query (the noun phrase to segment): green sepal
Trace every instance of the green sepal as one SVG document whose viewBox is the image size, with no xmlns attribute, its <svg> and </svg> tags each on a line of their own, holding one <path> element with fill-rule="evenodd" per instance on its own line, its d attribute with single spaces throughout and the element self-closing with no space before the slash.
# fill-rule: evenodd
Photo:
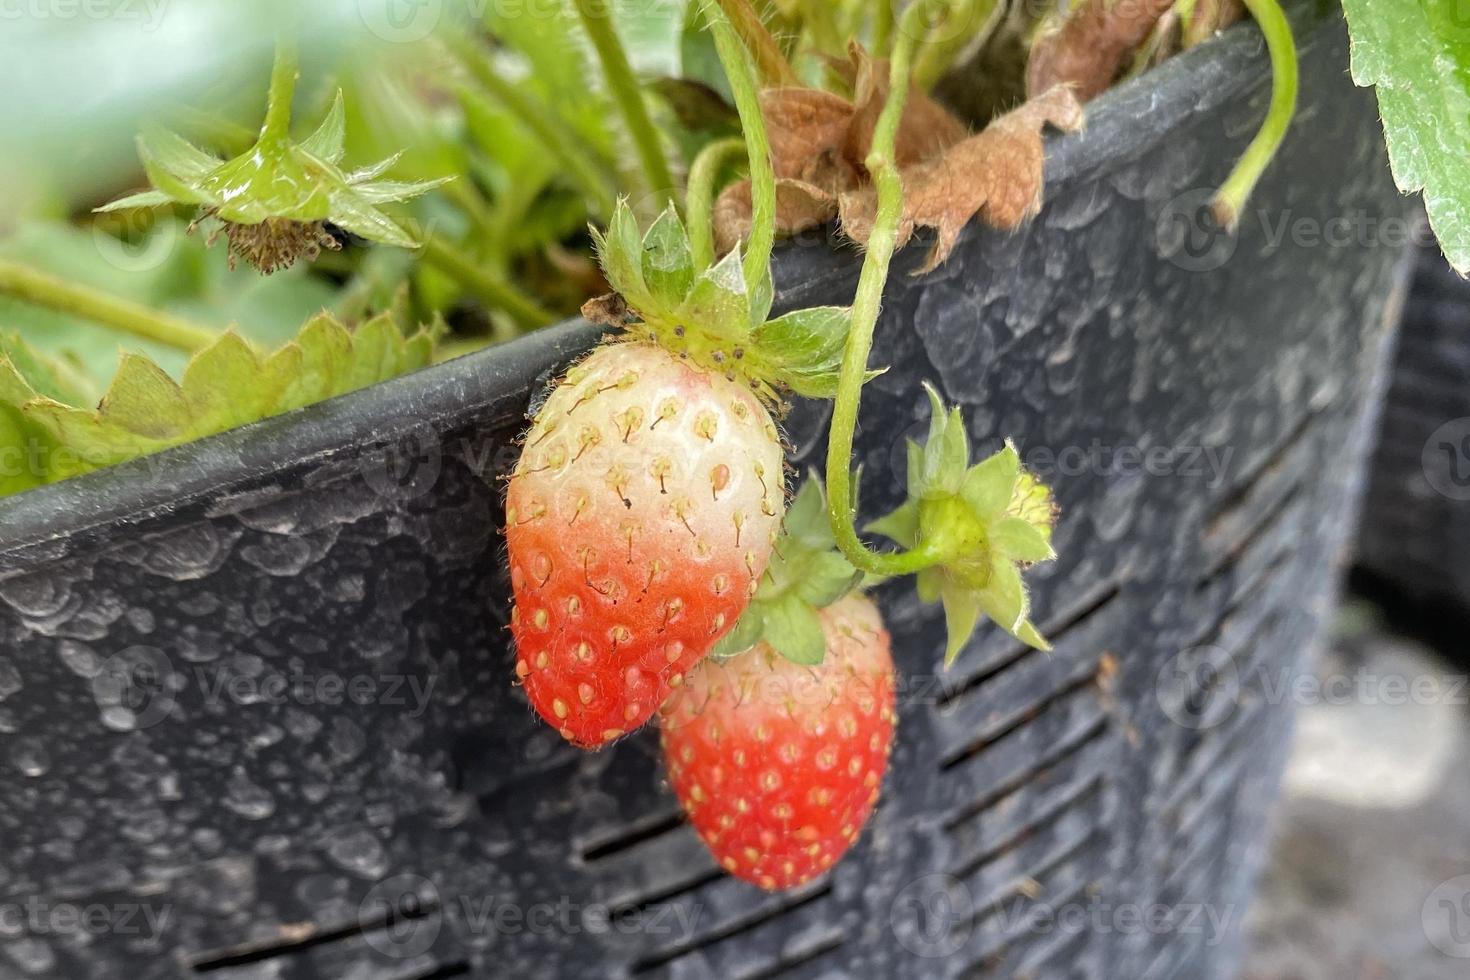
<svg viewBox="0 0 1470 980">
<path fill-rule="evenodd" d="M 642 270 L 644 283 L 653 301 L 660 307 L 675 307 L 684 299 L 694 281 L 693 257 L 687 231 L 671 204 L 650 227 L 642 240 Z"/>
<path fill-rule="evenodd" d="M 730 344 L 743 344 L 749 337 L 748 316 L 749 302 L 739 249 L 732 251 L 696 279 L 674 316 L 679 325 L 697 326 L 706 333 Z"/>
<path fill-rule="evenodd" d="M 730 634 L 715 647 L 716 656 L 735 655 L 763 641 L 789 660 L 804 665 L 820 664 L 826 647 L 818 612 L 865 584 L 864 577 L 837 550 L 826 512 L 825 496 L 820 479 L 811 474 L 788 507 L 781 534 L 755 596 Z"/>
<path fill-rule="evenodd" d="M 391 166 L 396 157 L 375 166 L 347 173 L 339 168 L 345 139 L 345 111 L 340 91 L 329 113 L 313 134 L 300 144 L 267 135 L 242 154 L 224 160 L 203 151 L 176 134 L 156 127 L 146 128 L 137 139 L 139 156 L 152 189 L 122 198 L 96 210 L 102 212 L 175 203 L 201 207 L 224 222 L 253 226 L 272 219 L 306 223 L 329 222 L 369 241 L 410 249 L 420 243 L 392 218 L 378 208 L 383 205 L 408 201 L 444 183 L 449 178 L 412 182 L 375 180 Z"/>
<path fill-rule="evenodd" d="M 947 663 L 958 654 L 975 630 L 982 614 L 1028 645 L 1045 650 L 1050 647 L 1028 618 L 1030 605 L 1021 571 L 1035 563 L 1056 557 L 1050 539 L 1057 512 L 1048 488 L 1022 467 L 1019 453 L 1009 440 L 999 452 L 971 466 L 969 440 L 961 413 L 944 405 L 937 393 L 930 387 L 931 425 L 925 444 L 908 443 L 908 497 L 900 507 L 866 526 L 869 531 L 889 537 L 907 550 L 927 552 L 934 563 L 918 571 L 916 586 L 922 602 L 942 602 L 948 628 Z"/>
</svg>

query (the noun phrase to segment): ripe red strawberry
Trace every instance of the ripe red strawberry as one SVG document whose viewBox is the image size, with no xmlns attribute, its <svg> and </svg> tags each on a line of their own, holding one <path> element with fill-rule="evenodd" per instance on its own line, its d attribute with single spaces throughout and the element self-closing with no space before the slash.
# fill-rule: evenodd
<svg viewBox="0 0 1470 980">
<path fill-rule="evenodd" d="M 571 370 L 537 414 L 508 488 L 507 535 L 515 605 L 512 626 L 517 652 L 515 670 L 537 712 L 573 744 L 595 748 L 644 724 L 695 664 L 737 623 L 766 567 L 784 508 L 783 456 L 774 422 L 748 387 L 702 369 L 650 342 L 603 345 Z"/>
<path fill-rule="evenodd" d="M 819 665 L 799 665 L 764 642 L 726 662 L 710 658 L 697 667 L 661 714 L 665 760 L 672 786 L 705 844 L 729 873 L 769 890 L 794 887 L 826 871 L 854 843 L 877 798 L 895 730 L 894 672 L 888 635 L 875 604 L 861 595 L 850 595 L 817 612 L 825 642 L 825 655 Z"/>
</svg>

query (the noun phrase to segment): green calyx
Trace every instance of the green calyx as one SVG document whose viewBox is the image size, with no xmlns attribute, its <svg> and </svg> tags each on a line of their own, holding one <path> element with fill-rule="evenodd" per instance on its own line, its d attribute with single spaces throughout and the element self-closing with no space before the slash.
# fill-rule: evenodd
<svg viewBox="0 0 1470 980">
<path fill-rule="evenodd" d="M 933 389 L 927 387 L 933 414 L 926 444 L 908 443 L 908 498 L 904 504 L 868 527 L 907 548 L 933 556 L 933 563 L 916 574 L 920 599 L 944 604 L 949 634 L 945 663 L 952 662 L 985 614 L 1021 641 L 1044 651 L 1050 646 L 1029 620 L 1029 601 L 1021 572 L 1032 564 L 1054 558 L 1050 535 L 1057 515 L 1049 489 L 1021 466 L 1019 454 L 1009 440 L 1001 451 L 972 466 L 967 432 L 959 408 L 947 409 Z"/>
<path fill-rule="evenodd" d="M 805 665 L 821 664 L 827 644 L 817 612 L 841 599 L 863 583 L 864 577 L 837 550 L 827 517 L 824 488 L 815 474 L 805 482 L 787 510 L 782 531 L 755 596 L 733 629 L 714 648 L 713 656 L 727 657 L 739 654 L 763 641 L 792 662 Z"/>
<path fill-rule="evenodd" d="M 373 242 L 409 248 L 420 244 L 379 206 L 406 201 L 422 194 L 445 181 L 398 182 L 377 179 L 395 164 L 397 155 L 368 168 L 348 172 L 339 166 L 344 155 L 345 128 L 343 99 L 339 93 L 325 121 L 303 142 L 292 141 L 283 126 L 267 124 L 255 146 L 233 159 L 220 160 L 171 132 L 154 128 L 138 136 L 139 155 L 153 189 L 107 204 L 98 211 L 177 204 L 200 206 L 203 216 L 222 220 L 233 251 L 266 273 L 289 266 L 301 256 L 313 257 L 319 248 L 337 246 L 324 226 L 328 223 Z"/>
<path fill-rule="evenodd" d="M 755 283 L 748 282 L 738 248 L 706 269 L 697 268 L 687 228 L 671 205 L 643 232 L 626 200 L 620 200 L 605 233 L 592 229 L 603 273 L 621 301 L 614 314 L 606 300 L 595 300 L 583 310 L 590 318 L 613 323 L 709 370 L 744 383 L 772 403 L 787 389 L 803 397 L 830 398 L 835 394 L 849 318 L 847 307 L 814 307 L 768 319 L 774 295 L 769 270 Z M 624 307 L 632 316 L 631 321 L 620 315 Z"/>
</svg>

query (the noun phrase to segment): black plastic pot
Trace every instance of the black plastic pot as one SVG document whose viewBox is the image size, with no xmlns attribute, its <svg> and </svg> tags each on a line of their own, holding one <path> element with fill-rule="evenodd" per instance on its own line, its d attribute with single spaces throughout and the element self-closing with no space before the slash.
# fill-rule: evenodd
<svg viewBox="0 0 1470 980">
<path fill-rule="evenodd" d="M 579 754 L 533 717 L 512 681 L 497 479 L 512 458 L 527 406 L 549 376 L 596 336 L 574 324 L 193 446 L 23 496 L 0 506 L 0 760 L 0 908 L 97 908 L 92 927 L 0 914 L 0 976 L 261 978 L 982 976 L 1228 977 L 1290 723 L 1276 683 L 1293 676 L 1320 635 L 1353 506 L 1399 250 L 1360 241 L 1332 248 L 1291 236 L 1274 247 L 1251 215 L 1236 240 L 1205 236 L 1191 222 L 1260 119 L 1267 92 L 1259 37 L 1244 27 L 1098 102 L 1086 133 L 1052 142 L 1046 210 L 1015 235 L 971 229 L 947 266 L 916 280 L 917 248 L 904 254 L 887 299 L 875 360 L 892 368 L 869 386 L 860 443 L 866 506 L 876 513 L 901 499 L 903 439 L 924 429 L 926 378 L 963 406 L 978 444 L 1012 435 L 1060 496 L 1059 561 L 1036 570 L 1035 608 L 1057 651 L 1039 655 L 986 628 L 950 671 L 941 671 L 942 621 L 903 584 L 881 594 L 903 676 L 900 737 L 882 803 L 860 845 L 828 878 L 792 894 L 767 895 L 724 876 L 702 850 L 660 779 L 655 736 L 646 730 L 599 754 Z M 1341 215 L 1398 216 L 1370 94 L 1351 88 L 1340 22 L 1303 28 L 1304 113 L 1255 200 L 1263 212 L 1322 222 Z M 782 305 L 848 301 L 859 265 L 854 250 L 792 246 L 777 261 Z M 821 460 L 825 414 L 801 405 L 787 424 L 801 466 Z"/>
<path fill-rule="evenodd" d="M 1452 270 L 1432 240 L 1419 249 L 1413 284 L 1406 306 L 1383 412 L 1378 446 L 1373 457 L 1356 555 L 1361 584 L 1381 597 L 1420 630 L 1451 630 L 1449 649 L 1456 649 L 1470 610 L 1470 498 L 1470 285 Z"/>
</svg>

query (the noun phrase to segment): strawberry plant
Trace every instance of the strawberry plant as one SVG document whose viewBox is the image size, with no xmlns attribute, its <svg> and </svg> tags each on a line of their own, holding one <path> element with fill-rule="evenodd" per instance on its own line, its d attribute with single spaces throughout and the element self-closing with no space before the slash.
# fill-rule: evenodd
<svg viewBox="0 0 1470 980">
<path fill-rule="evenodd" d="M 135 143 L 142 174 L 117 174 L 108 191 L 148 186 L 51 225 L 119 247 L 174 229 L 200 230 L 149 284 L 76 272 L 77 259 L 0 248 L 0 310 L 34 318 L 0 337 L 0 451 L 25 463 L 0 473 L 0 494 L 30 489 L 308 405 L 545 325 L 576 310 L 608 329 L 603 342 L 570 366 L 535 410 L 504 491 L 514 657 L 505 667 L 540 718 L 576 747 L 599 750 L 658 717 L 672 789 L 721 866 L 764 889 L 789 888 L 827 870 L 855 841 L 878 799 L 897 720 L 891 641 L 867 588 L 888 580 L 942 606 L 952 662 L 986 618 L 1031 648 L 1049 648 L 1033 620 L 1025 570 L 1053 557 L 1054 498 L 1011 445 L 975 460 L 964 416 L 929 387 L 929 435 L 907 447 L 904 503 L 886 516 L 860 521 L 853 447 L 882 299 L 895 252 L 924 228 L 936 234 L 921 273 L 945 263 L 972 220 L 1014 230 L 1039 211 L 1044 195 L 1045 132 L 1081 129 L 1087 100 L 1249 13 L 1264 32 L 1276 78 L 1266 120 L 1213 201 L 1218 221 L 1231 226 L 1278 148 L 1296 106 L 1296 61 L 1290 26 L 1276 0 L 1021 5 L 982 0 L 753 5 L 746 0 L 688 3 L 678 19 L 617 20 L 591 0 L 570 0 L 535 24 L 485 7 L 392 58 L 373 48 L 324 73 L 303 72 L 291 23 L 280 30 L 262 116 L 204 112 L 147 124 Z M 1422 133 L 1396 136 L 1408 98 L 1385 81 L 1402 55 L 1403 19 L 1457 54 L 1442 17 L 1392 19 L 1368 0 L 1345 0 L 1360 38 L 1359 76 L 1385 82 L 1385 113 L 1405 182 L 1425 184 L 1444 228 L 1457 221 L 1440 154 L 1421 151 Z M 852 305 L 800 308 L 776 315 L 771 259 L 777 239 L 832 227 L 864 252 Z M 781 422 L 793 398 L 831 401 L 824 473 L 789 501 Z M 217 294 L 239 292 L 240 273 L 272 297 L 268 330 Z M 120 357 L 96 332 L 136 346 Z M 978 107 L 962 113 L 957 91 L 972 91 Z M 61 336 L 91 338 L 78 355 Z"/>
</svg>

